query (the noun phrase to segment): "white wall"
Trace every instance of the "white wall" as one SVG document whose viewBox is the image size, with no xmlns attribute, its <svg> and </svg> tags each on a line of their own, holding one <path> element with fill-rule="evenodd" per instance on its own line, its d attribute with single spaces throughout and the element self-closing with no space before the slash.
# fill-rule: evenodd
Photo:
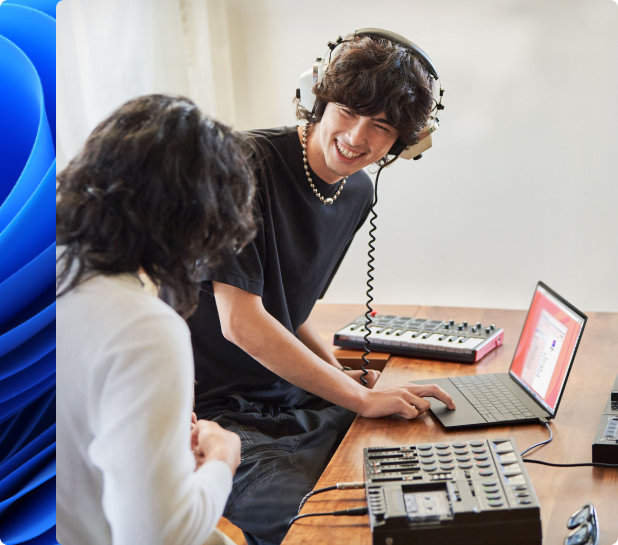
<svg viewBox="0 0 618 545">
<path fill-rule="evenodd" d="M 405 36 L 421 46 L 436 64 L 445 90 L 441 127 L 435 136 L 434 147 L 418 162 L 401 162 L 382 172 L 380 181 L 374 303 L 418 303 L 439 305 L 526 308 L 537 280 L 542 279 L 583 309 L 618 312 L 618 183 L 616 123 L 618 119 L 618 7 L 612 0 L 466 0 L 370 0 L 293 2 L 282 0 L 231 0 L 230 15 L 237 111 L 236 125 L 241 128 L 276 125 L 294 121 L 291 99 L 299 73 L 326 50 L 325 43 L 350 30 L 371 26 L 387 28 Z M 327 302 L 364 301 L 367 230 L 358 236 L 327 295 Z"/>
<path fill-rule="evenodd" d="M 397 303 L 516 308 L 527 308 L 536 281 L 541 278 L 584 310 L 618 311 L 617 173 L 618 69 L 618 7 L 613 0 L 379 0 L 313 0 L 309 2 L 290 0 L 202 0 L 207 4 L 225 5 L 225 12 L 218 25 L 227 27 L 229 64 L 234 107 L 210 112 L 239 129 L 295 123 L 292 100 L 299 76 L 316 56 L 324 54 L 327 41 L 356 28 L 372 26 L 394 30 L 420 45 L 431 57 L 439 71 L 445 91 L 441 127 L 434 139 L 434 147 L 419 162 L 398 162 L 381 173 L 376 259 L 375 304 Z M 359 234 L 326 297 L 326 302 L 364 302 L 367 229 Z M 112 80 L 122 71 L 122 63 L 138 58 L 143 66 L 164 61 L 143 51 L 123 50 L 108 74 L 101 62 L 90 77 Z M 110 33 L 106 53 L 111 55 L 119 38 Z M 59 50 L 59 60 L 75 53 Z M 69 83 L 70 77 L 59 70 L 58 77 Z M 159 0 L 152 0 L 152 10 L 159 10 Z M 161 33 L 159 47 L 168 38 Z M 199 0 L 178 0 L 181 5 Z"/>
</svg>

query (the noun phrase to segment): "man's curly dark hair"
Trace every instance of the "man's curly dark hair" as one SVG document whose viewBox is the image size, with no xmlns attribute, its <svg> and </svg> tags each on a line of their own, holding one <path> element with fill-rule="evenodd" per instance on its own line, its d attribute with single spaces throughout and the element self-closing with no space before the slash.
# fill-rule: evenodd
<svg viewBox="0 0 618 545">
<path fill-rule="evenodd" d="M 137 273 L 141 268 L 154 283 L 172 293 L 176 310 L 186 318 L 197 306 L 199 284 L 195 274 L 198 263 L 211 263 L 224 248 L 239 249 L 254 236 L 255 229 L 252 203 L 255 189 L 255 178 L 248 158 L 249 152 L 241 136 L 226 126 L 204 115 L 194 103 L 187 98 L 154 94 L 136 98 L 123 105 L 97 126 L 88 138 L 82 150 L 57 177 L 57 244 L 65 246 L 57 282 L 58 297 L 92 274 Z"/>
<path fill-rule="evenodd" d="M 389 153 L 399 153 L 404 147 L 418 143 L 420 130 L 427 124 L 433 105 L 433 80 L 423 62 L 411 49 L 382 37 L 358 35 L 345 40 L 332 54 L 332 59 L 321 82 L 314 86 L 315 102 L 312 112 L 305 110 L 297 99 L 296 113 L 298 118 L 313 123 L 320 122 L 328 102 L 344 105 L 360 115 L 371 116 L 384 112 L 388 121 L 399 133 L 399 138 Z M 378 164 L 386 163 L 388 159 L 384 158 Z"/>
</svg>

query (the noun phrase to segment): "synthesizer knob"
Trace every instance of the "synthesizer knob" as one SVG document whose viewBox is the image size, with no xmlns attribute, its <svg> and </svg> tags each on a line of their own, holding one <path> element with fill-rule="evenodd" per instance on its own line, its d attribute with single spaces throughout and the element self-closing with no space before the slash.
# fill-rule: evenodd
<svg viewBox="0 0 618 545">
<path fill-rule="evenodd" d="M 493 331 L 496 329 L 495 325 L 491 324 L 490 326 L 490 330 Z"/>
<path fill-rule="evenodd" d="M 479 329 L 482 327 L 482 324 L 479 322 L 476 323 L 476 328 Z"/>
<path fill-rule="evenodd" d="M 468 327 L 468 323 L 469 322 L 466 321 L 462 322 L 463 327 Z"/>
<path fill-rule="evenodd" d="M 452 326 L 455 324 L 455 321 L 451 319 L 450 321 L 449 319 L 449 325 Z"/>
</svg>

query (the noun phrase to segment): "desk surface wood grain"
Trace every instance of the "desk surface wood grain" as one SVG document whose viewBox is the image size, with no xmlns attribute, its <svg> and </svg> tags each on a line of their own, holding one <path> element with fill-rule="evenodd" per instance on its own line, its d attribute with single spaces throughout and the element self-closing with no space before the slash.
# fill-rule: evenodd
<svg viewBox="0 0 618 545">
<path fill-rule="evenodd" d="M 555 439 L 549 444 L 529 453 L 526 457 L 560 463 L 591 462 L 591 445 L 618 369 L 618 313 L 589 313 L 589 319 L 555 420 L 551 424 Z M 363 448 L 370 446 L 385 446 L 477 438 L 514 437 L 519 451 L 547 438 L 547 429 L 540 424 L 475 428 L 447 432 L 427 413 L 413 422 L 395 418 L 369 419 L 358 416 L 315 487 L 320 488 L 340 481 L 363 481 Z M 600 545 L 614 545 L 618 539 L 618 469 L 585 467 L 561 468 L 525 464 L 540 503 L 544 545 L 561 545 L 567 533 L 565 524 L 570 514 L 588 501 L 597 507 L 601 531 Z M 428 378 L 507 371 L 519 336 L 525 315 L 524 311 L 508 310 L 385 305 L 378 308 L 380 313 L 448 320 L 491 323 L 505 330 L 504 344 L 476 364 L 463 364 L 391 356 L 379 380 L 379 387 L 390 386 Z M 295 523 L 283 541 L 283 545 L 309 545 L 324 544 L 371 545 L 371 536 L 367 516 L 357 517 L 320 517 L 301 519 Z M 365 311 L 361 305 L 340 305 L 318 304 L 312 314 L 312 320 L 323 337 L 332 343 L 333 333 Z M 337 510 L 365 506 L 364 489 L 343 491 L 332 491 L 314 496 L 304 506 L 302 513 Z"/>
</svg>

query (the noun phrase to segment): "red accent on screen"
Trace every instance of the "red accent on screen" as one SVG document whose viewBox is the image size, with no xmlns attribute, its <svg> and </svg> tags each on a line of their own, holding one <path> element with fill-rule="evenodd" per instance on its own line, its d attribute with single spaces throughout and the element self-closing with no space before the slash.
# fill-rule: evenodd
<svg viewBox="0 0 618 545">
<path fill-rule="evenodd" d="M 558 396 L 566 375 L 572 354 L 575 348 L 582 326 L 556 304 L 542 291 L 537 291 L 534 296 L 524 328 L 514 356 L 511 369 L 518 377 L 522 377 L 524 363 L 532 341 L 542 311 L 545 310 L 567 327 L 567 333 L 565 338 L 544 400 L 550 407 L 554 408 L 558 400 Z"/>
</svg>

